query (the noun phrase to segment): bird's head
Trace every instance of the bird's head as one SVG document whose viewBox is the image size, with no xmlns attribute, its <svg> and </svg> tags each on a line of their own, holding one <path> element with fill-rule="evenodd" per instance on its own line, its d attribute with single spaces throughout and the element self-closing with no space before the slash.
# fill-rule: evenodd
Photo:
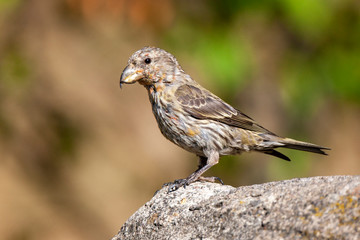
<svg viewBox="0 0 360 240">
<path fill-rule="evenodd" d="M 182 70 L 177 61 L 175 57 L 171 54 L 159 48 L 151 47 L 144 47 L 133 54 L 128 60 L 128 64 L 123 71 L 120 78 L 120 88 L 124 84 L 131 84 L 137 82 L 145 86 L 151 86 L 160 81 L 165 82 L 171 82 L 175 79 L 175 75 L 183 71 Z"/>
</svg>

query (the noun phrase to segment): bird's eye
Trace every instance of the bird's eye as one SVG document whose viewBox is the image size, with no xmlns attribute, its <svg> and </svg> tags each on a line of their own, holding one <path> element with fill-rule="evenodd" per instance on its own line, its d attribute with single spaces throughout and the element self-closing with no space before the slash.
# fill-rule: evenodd
<svg viewBox="0 0 360 240">
<path fill-rule="evenodd" d="M 144 60 L 145 64 L 150 64 L 151 63 L 151 59 L 149 58 L 147 58 Z"/>
</svg>

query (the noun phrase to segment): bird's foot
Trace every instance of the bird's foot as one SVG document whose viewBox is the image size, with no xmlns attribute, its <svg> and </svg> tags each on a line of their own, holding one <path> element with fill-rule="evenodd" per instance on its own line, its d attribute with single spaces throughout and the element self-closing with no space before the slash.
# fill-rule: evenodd
<svg viewBox="0 0 360 240">
<path fill-rule="evenodd" d="M 167 183 L 166 183 L 162 186 L 168 186 L 168 192 L 173 192 L 177 190 L 182 187 L 186 188 L 190 183 L 197 181 L 202 181 L 211 182 L 213 183 L 217 181 L 224 185 L 223 181 L 218 177 L 206 177 L 200 176 L 196 179 L 194 179 L 191 177 L 184 179 L 178 179 L 173 182 Z"/>
<path fill-rule="evenodd" d="M 187 179 L 178 179 L 173 182 L 166 183 L 162 186 L 165 187 L 163 186 L 168 186 L 168 193 L 173 192 L 177 190 L 181 187 L 184 186 L 182 187 L 187 188 L 185 187 L 191 183 L 187 181 L 189 180 Z"/>
<path fill-rule="evenodd" d="M 216 177 L 205 177 L 201 176 L 196 180 L 199 181 L 203 181 L 215 183 L 217 181 L 223 185 L 224 185 L 224 182 L 220 179 L 222 178 Z"/>
</svg>

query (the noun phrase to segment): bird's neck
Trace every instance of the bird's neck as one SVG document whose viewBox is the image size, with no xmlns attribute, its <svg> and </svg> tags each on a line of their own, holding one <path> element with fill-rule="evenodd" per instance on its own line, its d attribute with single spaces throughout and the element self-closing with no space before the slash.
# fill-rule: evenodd
<svg viewBox="0 0 360 240">
<path fill-rule="evenodd" d="M 164 94 L 163 93 L 163 92 L 166 87 L 166 83 L 162 82 L 164 81 L 160 81 L 155 83 L 154 83 L 150 85 L 146 85 L 145 88 L 147 89 L 150 101 L 153 104 L 159 101 L 159 97 Z"/>
</svg>

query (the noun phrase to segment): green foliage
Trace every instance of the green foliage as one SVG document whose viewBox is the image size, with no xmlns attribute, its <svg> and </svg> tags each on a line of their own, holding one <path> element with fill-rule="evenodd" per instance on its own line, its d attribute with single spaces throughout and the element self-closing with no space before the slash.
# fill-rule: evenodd
<svg viewBox="0 0 360 240">
<path fill-rule="evenodd" d="M 347 52 L 340 49 L 332 49 L 323 56 L 322 63 L 321 67 L 328 83 L 330 85 L 331 91 L 337 99 L 339 97 L 345 100 L 353 101 L 360 104 L 360 57 L 360 47 L 354 51 Z"/>
<path fill-rule="evenodd" d="M 284 149 L 280 151 L 291 158 L 293 160 L 290 162 L 284 161 L 277 159 L 270 159 L 269 165 L 268 172 L 270 179 L 276 180 L 289 179 L 299 177 L 305 177 L 311 169 L 311 161 L 309 158 L 309 153 L 298 151 Z"/>
<path fill-rule="evenodd" d="M 284 67 L 282 73 L 282 79 L 280 87 L 282 88 L 286 106 L 287 108 L 287 112 L 293 115 L 293 119 L 301 122 L 306 116 L 308 117 L 315 113 L 328 87 L 324 77 L 316 64 L 314 67 L 313 62 L 299 56 L 292 56 L 284 63 Z"/>
<path fill-rule="evenodd" d="M 12 90 L 18 89 L 24 86 L 28 83 L 28 79 L 30 72 L 27 61 L 26 60 L 18 49 L 13 47 L 7 50 L 2 60 L 0 60 L 0 72 L 1 82 L 6 85 L 7 91 Z"/>
<path fill-rule="evenodd" d="M 9 12 L 11 11 L 21 3 L 21 1 L 19 0 L 0 0 L 0 12 Z"/>
<path fill-rule="evenodd" d="M 335 10 L 329 1 L 319 0 L 315 1 L 311 0 L 303 0 L 299 1 L 287 0 L 280 0 L 279 2 L 282 8 L 283 13 L 285 16 L 287 23 L 290 27 L 292 29 L 299 34 L 305 37 L 313 40 L 322 36 L 327 29 L 331 21 L 333 15 L 333 11 Z"/>
<path fill-rule="evenodd" d="M 250 74 L 251 64 L 251 54 L 246 42 L 235 34 L 226 29 L 222 29 L 218 28 L 199 31 L 199 27 L 184 20 L 184 23 L 178 25 L 179 27 L 170 32 L 166 39 L 167 44 L 175 48 L 180 49 L 192 56 L 202 69 L 201 71 L 206 74 L 206 80 L 214 83 L 225 96 L 230 96 L 234 94 L 235 90 L 241 87 L 248 79 L 246 76 Z M 186 38 L 181 36 L 189 36 Z"/>
<path fill-rule="evenodd" d="M 194 54 L 202 66 L 204 71 L 206 71 L 208 78 L 228 94 L 234 93 L 234 90 L 246 81 L 245 76 L 248 74 L 250 66 L 249 55 L 247 53 L 241 40 L 232 38 L 226 33 L 217 32 L 215 33 L 208 33 L 204 36 L 200 38 Z"/>
<path fill-rule="evenodd" d="M 2 59 L 0 59 L 0 134 L 3 137 L 7 137 L 12 133 L 11 126 L 11 122 L 6 114 L 2 110 L 2 102 L 7 96 L 12 95 L 16 97 L 21 96 L 21 93 L 25 91 L 27 86 L 30 73 L 29 67 L 27 62 L 20 52 L 15 48 L 13 47 L 6 50 L 4 54 Z"/>
</svg>

